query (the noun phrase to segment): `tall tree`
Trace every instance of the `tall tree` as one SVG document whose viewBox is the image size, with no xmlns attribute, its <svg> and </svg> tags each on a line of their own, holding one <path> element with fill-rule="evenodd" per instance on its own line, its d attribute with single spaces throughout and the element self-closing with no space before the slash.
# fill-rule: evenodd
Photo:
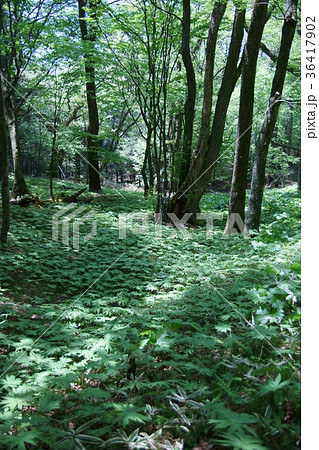
<svg viewBox="0 0 319 450">
<path fill-rule="evenodd" d="M 237 67 L 243 35 L 245 16 L 245 10 L 236 10 L 233 25 L 232 33 L 227 60 L 224 72 L 221 86 L 219 90 L 211 132 L 206 127 L 206 138 L 204 144 L 193 153 L 192 161 L 190 169 L 185 181 L 173 198 L 171 204 L 171 211 L 175 213 L 178 217 L 181 217 L 187 212 L 195 213 L 199 211 L 199 203 L 201 198 L 207 187 L 212 171 L 214 163 L 217 159 L 221 147 L 227 112 L 231 96 L 241 72 L 241 63 Z M 204 91 L 204 100 L 206 94 Z"/>
<path fill-rule="evenodd" d="M 106 43 L 115 57 L 116 61 L 124 72 L 127 82 L 123 94 L 125 99 L 130 93 L 135 97 L 144 125 L 138 127 L 141 136 L 145 139 L 146 145 L 143 164 L 141 172 L 144 183 L 144 193 L 153 192 L 154 187 L 157 192 L 157 210 L 165 208 L 169 187 L 168 178 L 169 174 L 168 167 L 169 160 L 167 139 L 168 135 L 168 123 L 169 113 L 168 109 L 172 103 L 176 101 L 176 96 L 172 102 L 170 86 L 173 70 L 179 55 L 179 44 L 178 37 L 180 31 L 172 17 L 177 18 L 179 24 L 180 18 L 173 13 L 177 1 L 156 2 L 145 0 L 138 0 L 128 11 L 121 7 L 111 7 L 107 9 L 116 22 L 116 29 L 112 30 L 113 39 L 108 37 Z M 120 46 L 118 42 L 118 33 L 124 33 L 125 39 L 121 38 Z"/>
<path fill-rule="evenodd" d="M 247 176 L 249 157 L 252 122 L 253 118 L 254 90 L 257 62 L 260 43 L 267 15 L 268 0 L 254 0 L 254 2 L 247 40 L 244 51 L 243 58 L 239 112 L 236 146 L 232 181 L 228 217 L 225 231 L 225 235 L 233 232 L 233 227 L 232 214 L 237 213 L 244 222 L 245 196 L 247 185 Z"/>
<path fill-rule="evenodd" d="M 0 176 L 2 184 L 1 190 L 2 206 L 2 216 L 0 234 L 0 242 L 6 243 L 7 239 L 7 235 L 9 228 L 10 219 L 9 204 L 9 188 L 8 165 L 8 150 L 7 133 L 5 117 L 4 110 L 4 106 L 2 88 L 2 83 L 0 83 Z M 0 77 L 2 77 L 1 70 L 0 72 Z"/>
<path fill-rule="evenodd" d="M 179 177 L 179 183 L 183 183 L 190 168 L 194 118 L 196 94 L 196 82 L 194 69 L 190 49 L 190 29 L 191 13 L 190 0 L 183 0 L 182 38 L 182 47 L 181 52 L 187 78 L 187 96 L 184 107 L 185 120 L 181 166 Z"/>
<path fill-rule="evenodd" d="M 3 72 L 2 83 L 5 116 L 9 134 L 14 166 L 14 173 L 15 177 L 12 192 L 12 198 L 29 193 L 23 174 L 22 157 L 19 137 L 17 116 L 18 110 L 15 97 L 17 87 L 22 75 L 26 70 L 35 52 L 36 46 L 45 27 L 55 5 L 55 1 L 46 2 L 42 0 L 35 1 L 25 0 L 19 2 L 11 0 L 5 2 L 0 2 L 0 26 L 1 36 L 4 44 L 1 50 L 3 57 L 2 68 Z"/>
<path fill-rule="evenodd" d="M 86 80 L 86 91 L 88 111 L 89 121 L 87 142 L 88 146 L 87 157 L 88 155 L 89 185 L 89 191 L 97 192 L 101 189 L 98 156 L 98 147 L 99 119 L 96 95 L 95 70 L 94 57 L 94 46 L 96 39 L 97 13 L 97 7 L 99 3 L 99 0 L 78 0 L 78 6 L 80 27 L 83 44 L 83 50 Z M 90 13 L 90 31 L 88 28 L 85 7 L 89 7 Z"/>
<path fill-rule="evenodd" d="M 15 102 L 15 93 L 14 89 L 17 85 L 19 78 L 21 67 L 21 55 L 17 49 L 19 38 L 17 24 L 19 16 L 18 6 L 13 2 L 8 2 L 5 12 L 1 1 L 0 12 L 0 19 L 1 35 L 4 40 L 10 43 L 10 50 L 6 50 L 2 49 L 3 55 L 1 59 L 1 89 L 3 97 L 3 109 L 5 118 L 9 133 L 14 167 L 14 172 L 15 178 L 12 193 L 13 198 L 29 193 L 23 174 L 22 165 L 20 144 L 18 135 L 17 114 Z M 12 77 L 12 68 L 15 67 L 15 72 Z M 12 82 L 11 84 L 6 78 L 11 78 Z M 5 72 L 6 77 L 2 76 Z M 5 67 L 9 69 L 4 71 Z"/>
<path fill-rule="evenodd" d="M 18 129 L 17 114 L 15 95 L 14 91 L 3 76 L 1 79 L 2 89 L 4 96 L 4 110 L 6 122 L 8 128 L 11 146 L 14 168 L 14 182 L 12 190 L 12 199 L 30 193 L 24 178 L 23 172 L 21 148 Z"/>
<path fill-rule="evenodd" d="M 256 144 L 255 156 L 253 168 L 251 187 L 246 220 L 245 222 L 247 229 L 259 229 L 262 203 L 265 181 L 265 175 L 266 163 L 269 146 L 274 130 L 278 114 L 286 74 L 288 67 L 289 56 L 297 21 L 297 6 L 298 0 L 286 0 L 286 9 L 283 26 L 279 53 L 278 57 L 270 95 L 263 123 Z"/>
</svg>

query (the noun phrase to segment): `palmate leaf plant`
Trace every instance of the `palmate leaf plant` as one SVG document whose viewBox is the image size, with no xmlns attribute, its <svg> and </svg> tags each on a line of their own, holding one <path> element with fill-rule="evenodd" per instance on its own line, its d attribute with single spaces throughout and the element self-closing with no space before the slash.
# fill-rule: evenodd
<svg viewBox="0 0 319 450">
<path fill-rule="evenodd" d="M 104 442 L 114 438 L 128 439 L 139 427 L 134 443 L 170 449 L 194 449 L 202 438 L 219 446 L 217 439 L 250 445 L 292 449 L 299 438 L 299 385 L 293 369 L 283 360 L 282 355 L 298 369 L 300 361 L 300 327 L 298 199 L 292 189 L 265 192 L 264 222 L 254 240 L 258 246 L 240 238 L 222 240 L 223 221 L 216 221 L 213 239 L 206 239 L 205 229 L 201 226 L 189 229 L 189 238 L 170 238 L 173 228 L 164 226 L 162 239 L 154 239 L 154 225 L 150 223 L 149 235 L 135 235 L 128 231 L 126 240 L 118 240 L 118 212 L 133 211 L 151 211 L 140 193 L 131 193 L 126 200 L 107 202 L 103 194 L 85 205 L 98 211 L 98 235 L 77 251 L 51 240 L 52 213 L 58 209 L 50 206 L 42 209 L 12 207 L 11 243 L 4 260 L 0 254 L 0 280 L 2 288 L 0 303 L 0 366 L 3 371 L 26 351 L 21 358 L 0 381 L 2 406 L 0 436 L 7 448 L 14 447 L 23 434 L 36 429 L 37 435 L 25 435 L 36 443 L 25 443 L 26 447 L 57 448 L 60 440 L 67 437 L 61 448 L 74 447 L 75 435 L 101 438 Z M 205 194 L 206 210 L 224 211 L 228 203 L 228 194 Z M 116 264 L 70 308 L 70 306 L 123 251 L 123 262 Z M 280 316 L 280 320 L 258 322 L 258 307 Z M 273 225 L 274 214 L 280 214 L 287 201 L 290 218 L 283 218 Z M 261 389 L 273 389 L 270 380 L 274 381 L 280 373 L 279 390 L 259 395 Z M 68 310 L 41 339 L 32 344 L 64 310 Z M 76 438 L 81 446 L 98 449 L 99 444 Z M 77 429 L 94 418 L 100 420 L 79 433 Z M 241 312 L 242 317 L 216 292 L 214 287 Z M 135 374 L 130 373 L 129 355 L 135 358 Z M 243 317 L 255 325 L 260 335 L 246 323 Z M 289 225 L 288 240 L 281 231 Z M 125 448 L 122 442 L 109 447 Z M 35 192 L 38 180 L 32 179 Z M 269 346 L 264 337 L 277 349 Z M 126 435 L 118 436 L 119 429 Z"/>
<path fill-rule="evenodd" d="M 9 439 L 4 439 L 6 440 L 2 443 L 7 446 L 5 448 L 11 449 L 26 450 L 33 447 L 37 445 L 37 443 L 41 437 L 41 433 L 39 431 L 35 430 L 29 430 L 27 431 L 21 431 L 18 436 L 14 436 L 14 435 Z"/>
<path fill-rule="evenodd" d="M 282 381 L 282 376 L 279 372 L 275 379 L 269 378 L 263 385 L 259 387 L 258 392 L 258 396 L 266 400 L 268 404 L 266 409 L 267 413 L 266 416 L 273 417 L 275 421 L 277 417 L 282 417 L 284 414 L 284 408 L 286 408 L 288 404 L 294 401 L 298 401 L 298 397 L 300 394 L 300 384 L 291 378 Z"/>
<path fill-rule="evenodd" d="M 21 410 L 24 406 L 28 406 L 32 404 L 33 400 L 33 396 L 35 389 L 31 387 L 25 386 L 20 386 L 11 388 L 8 393 L 4 395 L 0 403 L 3 407 L 12 411 L 16 409 Z"/>
<path fill-rule="evenodd" d="M 149 416 L 145 412 L 145 407 L 139 407 L 129 404 L 114 404 L 113 406 L 115 414 L 114 424 L 119 424 L 125 427 L 130 423 L 133 422 L 141 423 L 145 423 L 149 420 Z"/>
<path fill-rule="evenodd" d="M 214 441 L 227 448 L 231 448 L 234 450 L 269 450 L 269 447 L 264 446 L 259 438 L 246 434 L 242 431 L 236 433 L 228 432 L 221 433 L 222 439 L 217 439 Z"/>
<path fill-rule="evenodd" d="M 262 386 L 260 387 L 259 391 L 259 395 L 262 396 L 269 394 L 275 395 L 280 392 L 292 383 L 290 382 L 292 381 L 288 380 L 281 381 L 281 374 L 279 373 L 274 381 L 273 379 L 268 379 L 266 383 Z"/>
<path fill-rule="evenodd" d="M 225 408 L 225 407 L 221 402 L 217 401 L 218 402 L 212 402 L 209 408 L 209 413 L 208 424 L 213 425 L 215 431 L 226 430 L 232 434 L 241 433 L 245 433 L 245 435 L 250 435 L 256 437 L 256 431 L 250 425 L 256 424 L 258 420 L 254 415 L 245 413 L 240 413 L 233 411 L 229 408 Z"/>
</svg>

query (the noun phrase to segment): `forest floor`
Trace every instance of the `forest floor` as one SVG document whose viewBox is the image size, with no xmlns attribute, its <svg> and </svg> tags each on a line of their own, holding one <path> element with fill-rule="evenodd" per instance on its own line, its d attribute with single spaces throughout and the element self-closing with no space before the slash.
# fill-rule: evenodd
<svg viewBox="0 0 319 450">
<path fill-rule="evenodd" d="M 84 448 L 177 449 L 291 449 L 299 446 L 300 434 L 300 208 L 300 196 L 295 185 L 287 188 L 266 190 L 260 232 L 249 239 L 237 236 L 222 240 L 227 214 L 229 194 L 205 194 L 200 204 L 202 212 L 224 212 L 224 220 L 214 220 L 214 227 L 207 238 L 205 225 L 177 230 L 173 226 L 163 225 L 161 236 L 150 218 L 147 231 L 140 227 L 139 234 L 127 230 L 119 236 L 119 214 L 142 213 L 151 217 L 153 200 L 143 198 L 142 193 L 104 189 L 101 195 L 83 194 L 76 207 L 83 206 L 82 214 L 93 213 L 81 226 L 79 245 L 70 238 L 69 245 L 60 225 L 57 240 L 52 239 L 53 216 L 66 205 L 60 202 L 46 206 L 11 206 L 11 224 L 7 247 L 0 255 L 0 310 L 1 316 L 0 343 L 0 416 L 1 448 Z M 49 197 L 48 180 L 29 178 L 28 183 L 33 193 L 44 199 Z M 92 231 L 97 220 L 96 235 L 84 243 L 84 238 Z M 61 182 L 55 182 L 54 189 L 60 195 L 64 189 Z M 73 192 L 82 186 L 64 183 Z M 142 221 L 136 216 L 135 224 Z"/>
</svg>

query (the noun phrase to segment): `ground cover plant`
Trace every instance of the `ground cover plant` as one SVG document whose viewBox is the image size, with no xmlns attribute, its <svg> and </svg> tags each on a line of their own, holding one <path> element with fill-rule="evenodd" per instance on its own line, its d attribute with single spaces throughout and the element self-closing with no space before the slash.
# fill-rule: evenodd
<svg viewBox="0 0 319 450">
<path fill-rule="evenodd" d="M 52 215 L 66 206 L 60 202 L 48 202 L 45 206 L 11 207 L 11 225 L 6 246 L 0 256 L 0 290 L 1 338 L 0 352 L 1 378 L 0 448 L 35 448 L 186 449 L 231 448 L 238 449 L 290 449 L 300 446 L 300 196 L 296 186 L 265 190 L 261 228 L 247 239 L 237 235 L 222 240 L 230 194 L 205 193 L 201 201 L 201 211 L 224 213 L 224 220 L 216 220 L 209 239 L 203 224 L 187 227 L 185 235 L 171 225 L 163 225 L 161 238 L 156 237 L 152 220 L 147 233 L 135 234 L 128 230 L 125 239 L 119 239 L 119 213 L 153 213 L 152 197 L 144 198 L 141 192 L 122 190 L 104 189 L 98 194 L 84 194 L 76 204 L 95 214 L 81 230 L 83 235 L 90 230 L 90 221 L 97 219 L 97 235 L 86 243 L 81 240 L 79 250 L 52 239 Z M 49 197 L 47 180 L 27 177 L 28 186 L 41 200 Z M 54 190 L 58 194 L 67 189 L 74 192 L 80 185 L 54 181 Z"/>
<path fill-rule="evenodd" d="M 302 25 L 299 0 L 67 0 L 6 0 L 0 6 L 0 448 L 39 449 L 223 449 L 290 449 L 300 446 L 300 206 L 301 176 L 301 36 L 306 33 L 308 46 L 315 45 L 315 17 L 310 15 Z M 316 68 L 309 46 L 306 67 L 309 84 Z"/>
</svg>

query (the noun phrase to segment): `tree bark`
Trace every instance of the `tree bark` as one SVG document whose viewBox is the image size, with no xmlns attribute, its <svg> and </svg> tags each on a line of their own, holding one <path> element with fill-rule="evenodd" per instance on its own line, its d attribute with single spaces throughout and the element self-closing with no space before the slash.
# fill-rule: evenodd
<svg viewBox="0 0 319 450">
<path fill-rule="evenodd" d="M 4 99 L 4 107 L 7 125 L 9 133 L 14 167 L 14 182 L 11 196 L 14 200 L 19 196 L 30 194 L 30 190 L 28 188 L 24 178 L 23 171 L 21 150 L 19 137 L 18 132 L 18 127 L 15 106 L 14 93 Z"/>
<path fill-rule="evenodd" d="M 176 163 L 176 155 L 180 154 L 181 143 L 183 130 L 183 113 L 179 112 L 170 118 L 169 128 L 170 154 L 169 160 L 169 164 L 171 168 L 170 185 L 169 196 L 171 192 L 175 192 L 177 188 L 178 184 L 178 179 Z"/>
<path fill-rule="evenodd" d="M 4 111 L 4 106 L 2 88 L 1 81 L 0 83 L 0 169 L 1 173 L 0 174 L 2 185 L 1 189 L 2 205 L 2 217 L 0 233 L 0 242 L 5 243 L 7 242 L 7 236 L 9 228 L 10 220 L 10 213 L 9 190 L 9 185 L 8 162 L 8 150 L 7 133 L 5 116 Z"/>
<path fill-rule="evenodd" d="M 232 215 L 237 213 L 240 217 L 244 222 L 245 196 L 247 185 L 247 176 L 250 146 L 252 122 L 253 116 L 254 90 L 258 53 L 267 13 L 268 0 L 255 0 L 246 44 L 244 51 L 240 98 L 239 114 L 234 164 L 228 216 L 225 232 L 225 234 L 231 234 L 233 229 L 233 224 Z"/>
<path fill-rule="evenodd" d="M 66 196 L 62 194 L 62 198 L 63 202 L 68 203 L 72 203 L 77 202 L 78 198 L 82 193 L 86 191 L 87 188 L 85 187 L 75 193 L 71 195 Z"/>
<path fill-rule="evenodd" d="M 49 172 L 49 178 L 50 196 L 52 200 L 54 199 L 53 188 L 53 179 L 56 175 L 56 162 L 57 156 L 56 151 L 57 127 L 56 117 L 55 115 L 53 130 L 53 136 L 51 148 L 51 158 Z"/>
<path fill-rule="evenodd" d="M 298 0 L 286 0 L 286 12 L 283 25 L 279 55 L 277 61 L 276 69 L 272 84 L 271 93 L 261 130 L 256 143 L 256 150 L 253 168 L 251 188 L 246 219 L 246 228 L 258 230 L 260 225 L 261 210 L 265 181 L 265 173 L 267 157 L 269 146 L 274 130 L 277 118 L 288 65 L 289 56 L 297 21 L 297 6 Z"/>
<path fill-rule="evenodd" d="M 243 35 L 245 16 L 245 11 L 237 11 L 236 9 L 228 56 L 221 86 L 219 92 L 211 132 L 206 138 L 205 146 L 201 147 L 200 152 L 194 152 L 190 170 L 185 181 L 172 200 L 171 209 L 180 219 L 187 212 L 195 213 L 199 211 L 199 203 L 202 196 L 206 189 L 211 176 L 213 166 L 218 157 L 219 152 L 221 147 L 227 112 L 231 96 L 241 71 L 241 65 L 237 67 Z"/>
<path fill-rule="evenodd" d="M 147 178 L 146 171 L 148 156 L 148 152 L 145 151 L 144 156 L 143 165 L 141 170 L 141 174 L 143 179 L 144 189 L 144 196 L 145 198 L 148 194 L 149 190 L 149 186 Z"/>
<path fill-rule="evenodd" d="M 20 78 L 27 68 L 38 45 L 36 45 L 41 33 L 46 25 L 54 7 L 54 1 L 44 7 L 44 1 L 40 1 L 36 7 L 32 2 L 22 2 L 12 1 L 6 2 L 0 1 L 0 20 L 1 38 L 6 45 L 2 45 L 2 54 L 1 67 L 10 83 L 10 87 L 3 77 L 1 78 L 5 117 L 9 134 L 13 158 L 15 179 L 12 191 L 12 198 L 14 199 L 18 196 L 22 196 L 26 194 L 30 194 L 23 175 L 21 150 L 19 141 L 17 119 L 17 110 L 15 102 L 14 91 L 17 87 Z M 6 10 L 2 7 L 6 4 Z"/>
<path fill-rule="evenodd" d="M 215 7 L 212 13 L 208 36 L 206 52 L 206 60 L 204 80 L 204 93 L 201 124 L 199 139 L 195 151 L 195 155 L 201 156 L 201 155 L 206 148 L 208 144 L 210 132 L 210 125 L 212 106 L 213 82 L 213 76 L 215 56 L 217 37 L 220 24 L 226 9 L 226 4 L 220 3 L 216 3 Z"/>
<path fill-rule="evenodd" d="M 152 131 L 152 127 L 150 123 L 147 123 L 147 128 L 146 145 L 144 157 L 143 166 L 141 170 L 142 178 L 143 176 L 144 190 L 144 196 L 146 197 L 150 191 L 152 194 L 154 187 L 154 179 L 153 168 L 151 158 L 151 147 Z M 146 172 L 146 167 L 148 167 L 149 171 L 149 182 L 148 184 Z"/>
<path fill-rule="evenodd" d="M 14 166 L 14 182 L 11 196 L 14 200 L 18 196 L 22 196 L 26 194 L 31 194 L 26 184 L 23 173 L 21 151 L 20 143 L 18 133 L 18 129 L 16 109 L 14 96 L 14 92 L 7 86 L 1 71 L 0 73 L 2 89 L 4 112 L 6 123 L 8 129 Z"/>
<path fill-rule="evenodd" d="M 190 167 L 193 131 L 194 114 L 196 95 L 196 82 L 194 69 L 190 52 L 190 21 L 191 15 L 190 0 L 183 0 L 183 9 L 182 32 L 182 56 L 187 78 L 187 98 L 184 107 L 185 123 L 184 128 L 183 147 L 181 165 L 179 177 L 179 184 L 183 183 L 188 173 Z"/>
<path fill-rule="evenodd" d="M 87 154 L 88 158 L 89 182 L 89 190 L 93 192 L 97 192 L 101 190 L 98 157 L 98 143 L 97 138 L 99 131 L 99 120 L 96 96 L 95 73 L 93 49 L 95 40 L 95 31 L 89 33 L 85 17 L 85 12 L 84 8 L 88 5 L 86 0 L 78 0 L 80 28 L 84 51 L 84 60 L 86 79 L 86 89 L 88 112 L 89 117 L 88 136 L 87 140 L 88 150 Z M 94 23 L 96 19 L 94 12 L 97 2 L 91 0 L 90 5 L 92 7 L 92 11 L 91 15 Z"/>
</svg>

